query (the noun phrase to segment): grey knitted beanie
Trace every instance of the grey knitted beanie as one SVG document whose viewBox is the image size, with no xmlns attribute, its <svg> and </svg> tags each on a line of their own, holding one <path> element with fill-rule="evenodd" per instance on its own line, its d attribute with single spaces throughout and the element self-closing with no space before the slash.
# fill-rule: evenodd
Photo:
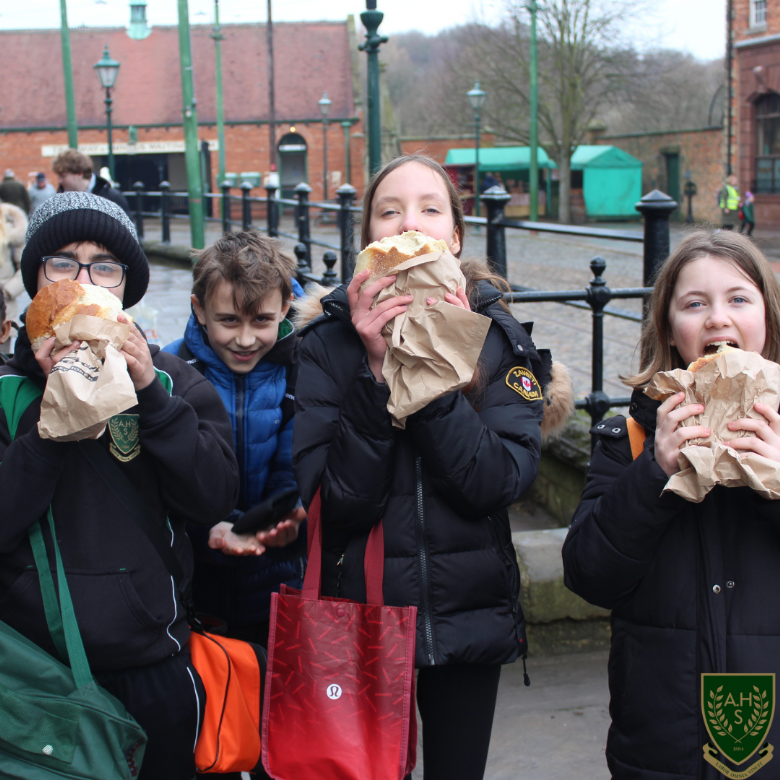
<svg viewBox="0 0 780 780">
<path fill-rule="evenodd" d="M 87 241 L 102 245 L 116 256 L 118 260 L 129 267 L 122 306 L 127 309 L 139 302 L 145 293 L 149 282 L 149 267 L 147 259 L 139 243 L 134 225 L 122 209 L 110 200 L 85 192 L 65 192 L 54 195 L 35 210 L 30 218 L 26 239 L 27 243 L 21 257 L 21 270 L 25 289 L 32 298 L 37 293 L 38 273 L 43 257 L 51 255 L 70 243 Z"/>
</svg>

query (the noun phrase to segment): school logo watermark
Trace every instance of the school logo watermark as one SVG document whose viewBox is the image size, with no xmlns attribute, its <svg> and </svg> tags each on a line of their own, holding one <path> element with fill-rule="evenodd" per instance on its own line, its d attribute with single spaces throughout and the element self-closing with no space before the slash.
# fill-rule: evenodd
<svg viewBox="0 0 780 780">
<path fill-rule="evenodd" d="M 127 462 L 137 457 L 141 450 L 139 436 L 139 415 L 133 414 L 119 414 L 110 418 L 108 426 L 111 438 L 110 451 L 117 459 L 123 462 Z"/>
<path fill-rule="evenodd" d="M 342 694 L 342 688 L 337 684 L 330 684 L 327 688 L 327 695 L 330 699 L 335 700 L 339 699 Z"/>
<path fill-rule="evenodd" d="M 711 741 L 703 746 L 704 759 L 725 776 L 734 780 L 750 777 L 773 759 L 773 746 L 768 743 L 767 736 L 774 716 L 775 706 L 775 674 L 736 674 L 702 674 L 702 715 Z M 747 762 L 757 753 L 759 757 L 748 766 L 741 769 L 731 769 L 719 758 L 719 754 L 729 762 L 739 767 Z"/>
</svg>

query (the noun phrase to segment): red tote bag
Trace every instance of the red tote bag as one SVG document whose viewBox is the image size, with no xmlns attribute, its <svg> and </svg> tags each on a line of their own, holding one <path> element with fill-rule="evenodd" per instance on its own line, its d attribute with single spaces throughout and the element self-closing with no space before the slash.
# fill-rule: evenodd
<svg viewBox="0 0 780 780">
<path fill-rule="evenodd" d="M 417 728 L 414 689 L 414 668 L 417 607 L 384 607 L 382 590 L 384 546 L 381 521 L 371 532 L 365 554 L 367 604 L 321 596 L 322 535 L 319 490 L 308 513 L 311 548 L 302 592 L 283 587 L 282 593 L 272 595 L 267 668 L 262 727 L 262 756 L 264 768 L 274 780 L 402 780 L 416 765 Z"/>
</svg>

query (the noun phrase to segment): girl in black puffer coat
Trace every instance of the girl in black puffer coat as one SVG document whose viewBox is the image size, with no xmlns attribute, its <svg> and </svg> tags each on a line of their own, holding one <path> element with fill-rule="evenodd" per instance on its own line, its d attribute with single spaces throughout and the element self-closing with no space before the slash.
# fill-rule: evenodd
<svg viewBox="0 0 780 780">
<path fill-rule="evenodd" d="M 387 605 L 418 606 L 417 646 L 418 700 L 423 723 L 425 779 L 479 780 L 484 774 L 501 665 L 526 654 L 523 617 L 518 602 L 520 578 L 505 508 L 523 496 L 538 472 L 544 399 L 526 399 L 506 381 L 513 369 L 522 369 L 533 388 L 551 385 L 545 397 L 551 411 L 571 406 L 571 392 L 565 372 L 556 370 L 558 384 L 552 390 L 550 353 L 535 348 L 528 332 L 501 304 L 501 292 L 489 283 L 487 269 L 465 266 L 468 289 L 446 297 L 449 303 L 481 312 L 493 320 L 480 357 L 480 388 L 446 394 L 408 418 L 405 430 L 393 428 L 387 408 L 389 392 L 381 372 L 386 346 L 380 329 L 402 311 L 407 300 L 400 296 L 370 308 L 379 291 L 393 281 L 387 277 L 359 292 L 367 271 L 323 298 L 317 310 L 324 312 L 304 328 L 300 350 L 293 457 L 296 476 L 306 505 L 321 486 L 323 522 L 323 594 L 365 601 L 363 560 L 369 530 L 384 518 L 385 554 L 384 597 Z M 442 168 L 428 158 L 414 156 L 392 161 L 375 176 L 365 195 L 362 244 L 414 229 L 445 242 L 459 256 L 464 228 L 459 198 Z M 551 392 L 560 403 L 550 403 Z"/>
<path fill-rule="evenodd" d="M 625 380 L 635 388 L 629 414 L 647 432 L 643 451 L 633 460 L 625 417 L 600 422 L 592 431 L 598 439 L 583 495 L 563 549 L 566 586 L 592 603 L 612 610 L 612 644 L 609 665 L 611 727 L 607 743 L 607 760 L 614 780 L 716 779 L 721 776 L 711 761 L 720 760 L 734 772 L 744 772 L 758 757 L 741 766 L 731 764 L 713 747 L 701 711 L 703 673 L 780 673 L 780 502 L 764 499 L 749 488 L 716 487 L 697 505 L 671 493 L 661 494 L 669 477 L 679 470 L 677 459 L 682 444 L 692 438 L 708 438 L 710 431 L 698 425 L 683 428 L 680 423 L 703 410 L 703 405 L 681 405 L 682 392 L 659 404 L 641 392 L 656 372 L 688 367 L 712 342 L 725 341 L 780 363 L 780 287 L 766 259 L 749 239 L 727 231 L 711 234 L 701 231 L 688 236 L 662 267 L 651 300 L 651 316 L 641 342 L 641 373 Z M 735 450 L 762 455 L 780 466 L 780 416 L 775 409 L 756 403 L 757 418 L 729 421 L 730 430 L 750 433 L 729 443 Z M 724 713 L 741 737 L 750 714 L 724 699 Z M 773 761 L 757 775 L 768 780 L 780 777 L 780 762 Z M 766 738 L 773 745 L 780 743 L 780 727 L 776 718 Z"/>
</svg>

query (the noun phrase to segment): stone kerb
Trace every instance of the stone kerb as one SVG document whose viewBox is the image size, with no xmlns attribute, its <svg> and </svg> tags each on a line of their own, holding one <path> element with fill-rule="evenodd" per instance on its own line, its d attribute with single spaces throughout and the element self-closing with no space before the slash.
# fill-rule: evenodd
<svg viewBox="0 0 780 780">
<path fill-rule="evenodd" d="M 521 602 L 527 625 L 529 651 L 531 655 L 545 655 L 597 649 L 609 645 L 609 611 L 589 604 L 566 588 L 563 581 L 563 567 L 561 552 L 568 528 L 539 531 L 517 532 L 512 535 L 521 574 Z"/>
</svg>

